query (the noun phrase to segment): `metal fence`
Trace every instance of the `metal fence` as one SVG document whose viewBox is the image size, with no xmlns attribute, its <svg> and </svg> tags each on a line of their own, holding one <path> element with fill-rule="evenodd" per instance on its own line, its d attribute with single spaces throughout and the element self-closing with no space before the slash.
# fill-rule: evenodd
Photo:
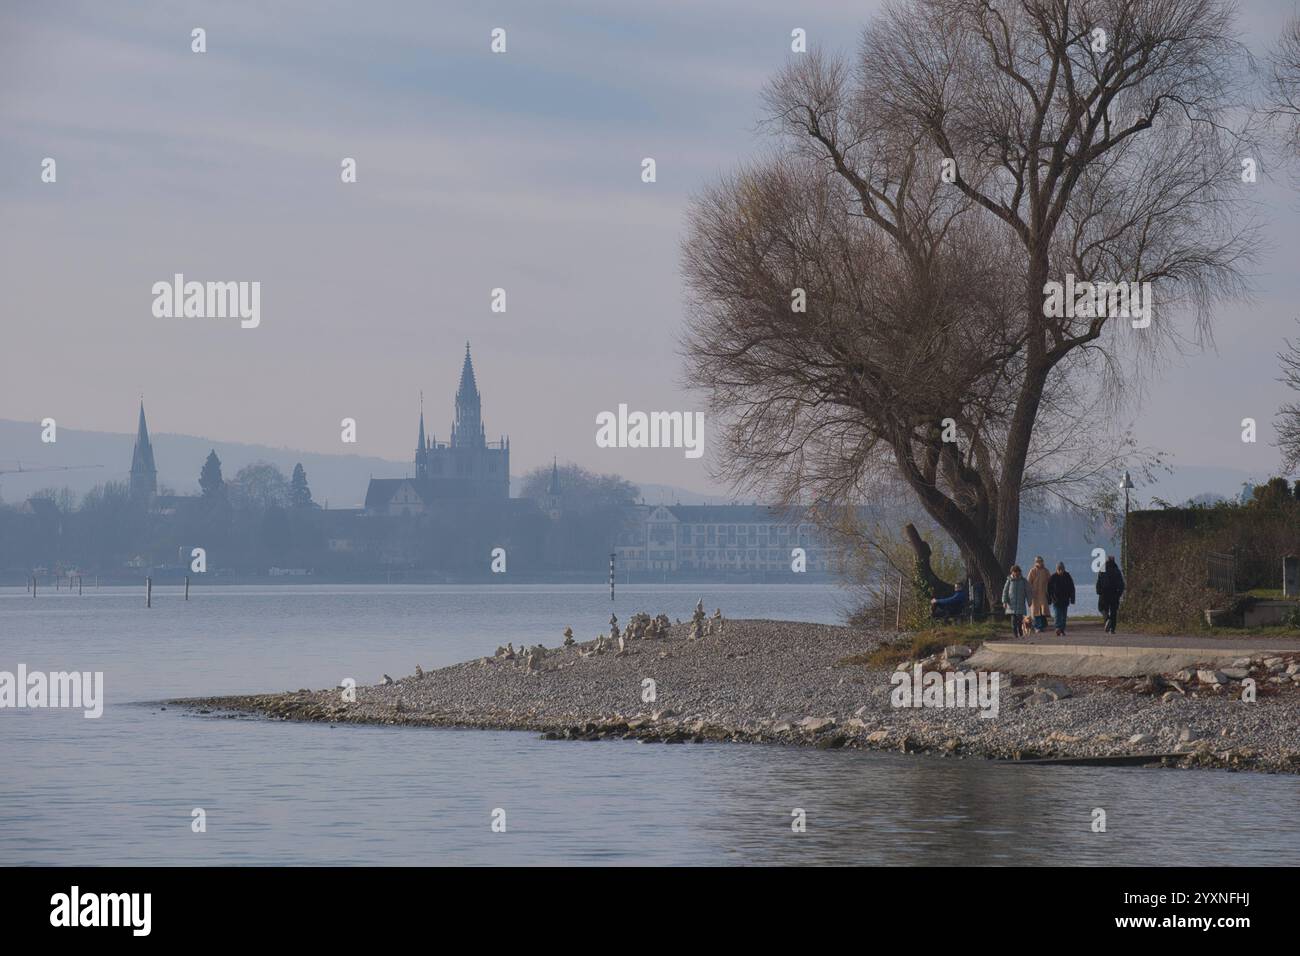
<svg viewBox="0 0 1300 956">
<path fill-rule="evenodd" d="M 1207 565 L 1207 576 L 1209 586 L 1231 596 L 1235 594 L 1236 559 L 1235 553 L 1227 553 L 1209 552 L 1206 557 Z"/>
</svg>

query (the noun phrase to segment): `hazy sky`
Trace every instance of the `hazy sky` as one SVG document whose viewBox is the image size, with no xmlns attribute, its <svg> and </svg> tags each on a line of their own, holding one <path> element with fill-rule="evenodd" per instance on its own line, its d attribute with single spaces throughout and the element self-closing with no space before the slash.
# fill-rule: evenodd
<svg viewBox="0 0 1300 956">
<path fill-rule="evenodd" d="M 674 450 L 609 450 L 595 447 L 595 414 L 606 409 L 690 410 L 700 402 L 681 388 L 677 346 L 684 296 L 677 266 L 685 207 L 692 192 L 763 147 L 754 129 L 763 81 L 788 57 L 790 29 L 803 26 L 811 43 L 849 50 L 874 3 L 656 0 L 651 3 L 484 2 L 66 3 L 8 3 L 0 13 L 0 273 L 4 309 L 0 356 L 0 417 L 119 432 L 133 429 L 137 394 L 144 393 L 153 429 L 312 450 L 410 459 L 421 388 L 430 430 L 446 440 L 465 340 L 472 341 L 489 437 L 509 433 L 516 475 L 557 455 L 595 469 L 712 492 L 707 463 Z M 1257 186 L 1271 246 L 1260 259 L 1256 301 L 1221 310 L 1216 351 L 1175 360 L 1152 385 L 1137 414 L 1138 437 L 1188 463 L 1268 470 L 1277 464 L 1270 421 L 1285 396 L 1274 354 L 1296 333 L 1300 197 L 1282 179 Z M 241 330 L 237 319 L 155 319 L 150 286 L 179 272 L 197 280 L 258 280 L 262 283 L 261 327 Z M 1293 3 L 1250 0 L 1240 24 L 1257 52 L 1278 32 Z M 339 421 L 358 419 L 358 445 L 341 444 Z M 1259 420 L 1260 442 L 1240 442 L 1240 420 Z M 358 160 L 358 183 L 340 183 L 342 157 Z M 507 29 L 508 53 L 488 51 L 493 27 Z M 507 314 L 488 309 L 493 287 L 507 289 Z M 206 28 L 208 53 L 190 52 L 192 28 Z M 45 156 L 57 159 L 57 184 L 39 182 Z M 655 157 L 658 182 L 641 183 L 640 162 Z"/>
</svg>

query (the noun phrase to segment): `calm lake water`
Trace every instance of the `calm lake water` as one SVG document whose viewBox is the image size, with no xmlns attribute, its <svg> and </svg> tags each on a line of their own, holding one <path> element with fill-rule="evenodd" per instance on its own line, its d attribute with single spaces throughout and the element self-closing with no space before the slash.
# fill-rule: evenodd
<svg viewBox="0 0 1300 956">
<path fill-rule="evenodd" d="M 363 683 L 482 655 L 507 641 L 556 645 L 566 624 L 583 640 L 605 629 L 611 605 L 602 587 L 542 586 L 372 586 L 196 587 L 186 604 L 174 588 L 157 588 L 149 611 L 140 588 L 29 595 L 20 589 L 0 589 L 0 669 L 104 671 L 107 708 L 98 721 L 60 710 L 0 710 L 0 864 L 816 864 L 1300 864 L 1295 777 L 1210 772 L 1018 767 L 981 761 L 745 745 L 644 745 L 629 741 L 546 742 L 526 733 L 351 727 L 192 716 L 151 703 L 163 698 L 332 686 L 348 675 Z M 830 586 L 643 586 L 620 587 L 614 607 L 622 621 L 639 609 L 686 619 L 697 597 L 728 615 L 838 622 L 849 599 Z M 1107 809 L 1107 833 L 1089 829 L 1094 807 Z M 489 824 L 495 808 L 506 810 L 507 833 L 493 833 Z M 207 833 L 191 832 L 192 809 L 206 811 Z M 806 811 L 807 832 L 791 832 L 793 809 Z"/>
</svg>

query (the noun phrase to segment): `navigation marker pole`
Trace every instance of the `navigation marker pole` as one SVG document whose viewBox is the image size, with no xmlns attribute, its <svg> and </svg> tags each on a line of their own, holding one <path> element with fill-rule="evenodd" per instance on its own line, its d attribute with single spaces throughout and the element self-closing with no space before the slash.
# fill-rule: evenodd
<svg viewBox="0 0 1300 956">
<path fill-rule="evenodd" d="M 611 602 L 615 600 L 615 553 L 611 552 L 609 566 L 609 580 L 610 596 Z"/>
</svg>

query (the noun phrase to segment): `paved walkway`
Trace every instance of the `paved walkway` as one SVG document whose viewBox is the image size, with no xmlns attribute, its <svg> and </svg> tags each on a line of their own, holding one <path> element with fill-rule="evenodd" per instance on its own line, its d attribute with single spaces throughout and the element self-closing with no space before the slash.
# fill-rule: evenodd
<svg viewBox="0 0 1300 956">
<path fill-rule="evenodd" d="M 1200 664 L 1224 666 L 1241 657 L 1259 654 L 1300 654 L 1300 637 L 1266 637 L 1238 634 L 1226 629 L 1220 635 L 1166 636 L 1121 633 L 1112 636 L 1105 633 L 1100 622 L 1070 625 L 1064 638 L 1050 633 L 1013 638 L 1008 622 L 1006 639 L 987 640 L 970 660 L 976 668 L 1026 674 L 1043 674 L 1061 676 L 1134 676 L 1171 673 Z"/>
<path fill-rule="evenodd" d="M 1042 634 L 1030 635 L 1017 639 L 1012 636 L 1010 621 L 1006 622 L 1006 636 L 994 638 L 998 643 L 1050 646 L 1093 645 L 1113 647 L 1173 648 L 1178 649 L 1219 648 L 1300 651 L 1300 633 L 1293 637 L 1278 637 L 1241 634 L 1231 629 L 1223 629 L 1211 635 L 1180 635 L 1166 636 L 1124 632 L 1122 618 L 1118 634 L 1112 635 L 1104 633 L 1101 622 L 1085 622 L 1068 625 L 1066 637 L 1056 637 L 1049 621 L 1049 630 Z"/>
</svg>

